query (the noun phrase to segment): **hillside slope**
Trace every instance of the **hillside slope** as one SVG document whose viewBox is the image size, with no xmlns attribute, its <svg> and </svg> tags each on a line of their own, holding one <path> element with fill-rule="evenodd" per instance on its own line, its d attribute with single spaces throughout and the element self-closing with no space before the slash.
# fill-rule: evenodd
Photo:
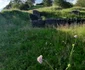
<svg viewBox="0 0 85 70">
<path fill-rule="evenodd" d="M 43 55 L 43 58 L 47 60 L 52 66 L 54 69 L 55 70 L 65 70 L 69 63 L 70 65 L 71 63 L 71 68 L 70 66 L 69 70 L 85 70 L 85 31 L 81 32 L 81 34 L 80 34 L 79 30 L 78 33 L 75 28 L 70 31 L 66 31 L 66 32 L 59 29 L 42 28 L 30 28 L 29 14 L 28 13 L 15 10 L 13 11 L 6 11 L 2 13 L 0 13 L 0 46 L 0 70 L 50 70 L 50 67 L 45 63 L 40 64 L 37 62 L 37 58 L 39 55 Z M 75 44 L 74 51 L 73 53 L 72 49 L 72 44 Z M 74 38 L 75 33 L 76 34 L 78 35 L 78 38 Z M 85 30 L 84 26 L 83 28 L 82 26 L 80 31 L 82 31 L 82 28 Z M 72 55 L 70 58 L 71 53 L 72 51 Z M 82 36 L 80 35 L 82 34 Z"/>
<path fill-rule="evenodd" d="M 29 14 L 28 13 L 17 10 L 11 10 L 9 11 L 4 11 L 1 13 L 0 14 L 0 20 L 1 18 L 0 23 L 11 23 L 15 24 L 26 23 L 29 21 Z"/>
</svg>

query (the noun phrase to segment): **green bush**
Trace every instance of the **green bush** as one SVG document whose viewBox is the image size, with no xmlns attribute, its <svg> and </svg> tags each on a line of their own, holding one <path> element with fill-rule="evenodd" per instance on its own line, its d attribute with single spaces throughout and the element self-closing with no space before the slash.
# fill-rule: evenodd
<svg viewBox="0 0 85 70">
<path fill-rule="evenodd" d="M 26 3 L 24 4 L 23 4 L 18 8 L 21 10 L 28 10 L 29 9 L 29 5 Z"/>
<path fill-rule="evenodd" d="M 54 0 L 54 5 L 64 8 L 68 8 L 73 7 L 73 5 L 65 0 Z"/>
</svg>

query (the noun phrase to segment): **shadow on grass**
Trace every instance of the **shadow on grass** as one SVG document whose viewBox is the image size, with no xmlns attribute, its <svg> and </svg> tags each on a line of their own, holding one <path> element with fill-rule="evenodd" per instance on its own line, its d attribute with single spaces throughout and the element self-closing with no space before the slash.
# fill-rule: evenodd
<svg viewBox="0 0 85 70">
<path fill-rule="evenodd" d="M 18 28 L 28 25 L 26 26 L 30 25 L 30 22 L 29 13 L 17 10 L 8 10 L 10 11 L 6 10 L 8 11 L 4 11 L 0 13 L 0 28 L 2 31 L 8 29 L 12 28 L 15 29 L 15 28 L 18 29 Z"/>
<path fill-rule="evenodd" d="M 2 14 L 4 17 L 10 20 L 10 19 L 14 19 L 17 18 L 15 19 L 20 18 L 23 20 L 28 20 L 29 18 L 29 14 L 28 13 L 16 10 L 11 10 L 13 11 L 4 11 Z M 15 17 L 14 18 L 14 16 L 15 16 Z"/>
</svg>

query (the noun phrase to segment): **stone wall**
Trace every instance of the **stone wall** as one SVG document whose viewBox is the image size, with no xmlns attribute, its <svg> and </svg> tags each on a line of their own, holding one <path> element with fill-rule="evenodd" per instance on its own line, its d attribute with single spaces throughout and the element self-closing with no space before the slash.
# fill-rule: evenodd
<svg viewBox="0 0 85 70">
<path fill-rule="evenodd" d="M 83 24 L 85 21 L 85 19 L 75 18 L 66 19 L 60 18 L 52 19 L 54 18 L 49 18 L 45 20 L 42 20 L 40 13 L 41 12 L 39 12 L 35 10 L 34 9 L 33 14 L 30 14 L 30 16 L 31 22 L 33 27 L 46 27 L 51 26 L 52 27 L 56 27 L 60 25 L 64 25 L 69 24 L 67 25 L 74 24 L 76 23 L 77 24 Z M 78 13 L 77 12 L 77 14 L 78 14 Z"/>
</svg>

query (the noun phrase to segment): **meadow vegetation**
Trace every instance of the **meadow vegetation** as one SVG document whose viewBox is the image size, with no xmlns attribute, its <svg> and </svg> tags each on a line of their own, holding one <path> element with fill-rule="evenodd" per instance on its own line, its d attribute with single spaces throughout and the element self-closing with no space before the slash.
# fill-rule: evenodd
<svg viewBox="0 0 85 70">
<path fill-rule="evenodd" d="M 11 10 L 9 11 L 4 11 L 1 13 L 0 14 L 0 70 L 50 70 L 49 66 L 44 63 L 40 64 L 37 62 L 37 58 L 39 55 L 43 55 L 43 58 L 49 62 L 53 68 L 55 70 L 65 70 L 67 67 L 69 62 L 70 66 L 71 65 L 68 70 L 85 70 L 85 30 L 85 25 L 76 25 L 67 26 L 69 25 L 63 26 L 61 26 L 57 28 L 32 28 L 30 22 L 29 13 L 27 12 L 16 10 Z M 43 11 L 50 12 L 51 10 L 52 13 L 53 14 L 47 17 L 53 17 L 51 16 L 55 13 L 56 14 L 58 13 L 54 11 L 52 11 L 53 10 L 48 8 L 48 11 L 45 9 L 47 8 L 38 9 L 38 10 Z M 72 45 L 75 44 L 71 58 L 70 60 L 70 54 L 72 49 Z M 65 13 L 63 12 L 67 12 L 71 9 L 64 9 L 60 12 Z M 77 38 L 74 37 L 74 35 L 77 35 Z M 59 10 L 58 12 L 60 13 Z M 81 12 L 83 12 L 82 10 Z M 63 16 L 65 16 L 64 14 Z M 68 16 L 67 14 L 66 16 Z"/>
</svg>

